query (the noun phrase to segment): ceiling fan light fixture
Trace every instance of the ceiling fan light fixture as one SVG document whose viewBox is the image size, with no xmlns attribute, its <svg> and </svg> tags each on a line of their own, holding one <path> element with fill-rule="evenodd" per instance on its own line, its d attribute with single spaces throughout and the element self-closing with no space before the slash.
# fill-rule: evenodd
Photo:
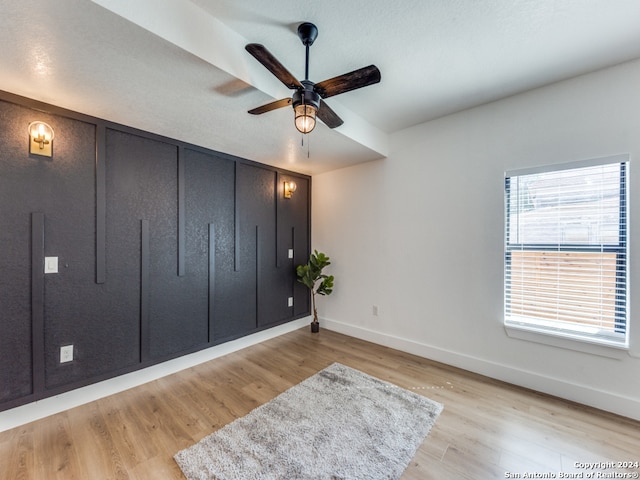
<svg viewBox="0 0 640 480">
<path fill-rule="evenodd" d="M 300 104 L 294 107 L 295 117 L 295 125 L 298 131 L 304 134 L 310 133 L 314 129 L 316 122 L 316 115 L 317 111 L 314 105 L 308 104 Z"/>
<path fill-rule="evenodd" d="M 295 116 L 295 125 L 298 131 L 304 134 L 310 133 L 314 128 L 316 124 L 316 117 L 320 104 L 321 99 L 319 95 L 313 91 L 313 83 L 304 79 L 301 83 L 303 87 L 294 93 L 292 100 Z"/>
</svg>

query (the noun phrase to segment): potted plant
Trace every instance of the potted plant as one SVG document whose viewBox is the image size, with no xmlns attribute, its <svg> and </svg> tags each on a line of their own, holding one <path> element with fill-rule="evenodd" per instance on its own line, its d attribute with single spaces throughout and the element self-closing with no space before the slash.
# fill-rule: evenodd
<svg viewBox="0 0 640 480">
<path fill-rule="evenodd" d="M 309 259 L 307 264 L 297 266 L 296 271 L 299 282 L 304 284 L 311 292 L 313 315 L 313 320 L 311 324 L 311 331 L 315 333 L 319 331 L 319 324 L 315 300 L 316 294 L 321 295 L 328 295 L 332 293 L 334 278 L 332 275 L 327 275 L 322 273 L 323 269 L 330 264 L 329 257 L 324 254 L 314 250 Z"/>
</svg>

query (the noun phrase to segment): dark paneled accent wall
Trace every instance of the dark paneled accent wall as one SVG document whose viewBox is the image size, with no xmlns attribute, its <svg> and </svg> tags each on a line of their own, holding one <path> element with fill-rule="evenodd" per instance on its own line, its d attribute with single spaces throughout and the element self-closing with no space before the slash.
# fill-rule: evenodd
<svg viewBox="0 0 640 480">
<path fill-rule="evenodd" d="M 286 171 L 0 92 L 0 411 L 170 359 L 308 315 L 310 311 L 308 290 L 295 281 L 295 265 L 306 262 L 310 249 L 310 177 Z M 34 120 L 43 120 L 54 128 L 53 158 L 28 155 L 27 125 Z M 44 256 L 58 256 L 59 273 L 44 274 Z M 282 183 L 292 178 L 299 186 L 292 199 L 283 199 Z M 60 347 L 73 344 L 74 361 L 60 364 Z"/>
</svg>

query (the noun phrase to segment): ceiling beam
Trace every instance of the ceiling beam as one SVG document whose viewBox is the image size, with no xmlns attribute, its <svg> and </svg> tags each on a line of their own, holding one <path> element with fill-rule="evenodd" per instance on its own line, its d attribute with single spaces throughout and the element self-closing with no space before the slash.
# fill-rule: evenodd
<svg viewBox="0 0 640 480">
<path fill-rule="evenodd" d="M 246 52 L 244 47 L 249 41 L 201 8 L 188 0 L 137 0 L 133 2 L 129 0 L 92 0 L 93 2 L 205 61 L 276 99 L 290 96 L 291 92 L 273 77 Z M 346 122 L 335 130 L 350 139 L 378 153 L 385 158 L 388 154 L 388 135 L 367 122 L 332 99 L 331 106 Z"/>
</svg>

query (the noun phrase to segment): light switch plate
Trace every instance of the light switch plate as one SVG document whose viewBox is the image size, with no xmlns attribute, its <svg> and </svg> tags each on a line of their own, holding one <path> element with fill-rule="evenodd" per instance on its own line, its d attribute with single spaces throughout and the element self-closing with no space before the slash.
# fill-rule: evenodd
<svg viewBox="0 0 640 480">
<path fill-rule="evenodd" d="M 65 346 L 61 346 L 60 349 L 60 363 L 64 363 L 73 361 L 73 345 L 67 345 Z"/>
<path fill-rule="evenodd" d="M 294 250 L 292 249 L 288 249 L 288 257 L 289 259 L 293 259 L 294 257 Z"/>
<path fill-rule="evenodd" d="M 45 261 L 44 272 L 45 274 L 52 273 L 58 273 L 58 257 L 45 257 Z"/>
</svg>

